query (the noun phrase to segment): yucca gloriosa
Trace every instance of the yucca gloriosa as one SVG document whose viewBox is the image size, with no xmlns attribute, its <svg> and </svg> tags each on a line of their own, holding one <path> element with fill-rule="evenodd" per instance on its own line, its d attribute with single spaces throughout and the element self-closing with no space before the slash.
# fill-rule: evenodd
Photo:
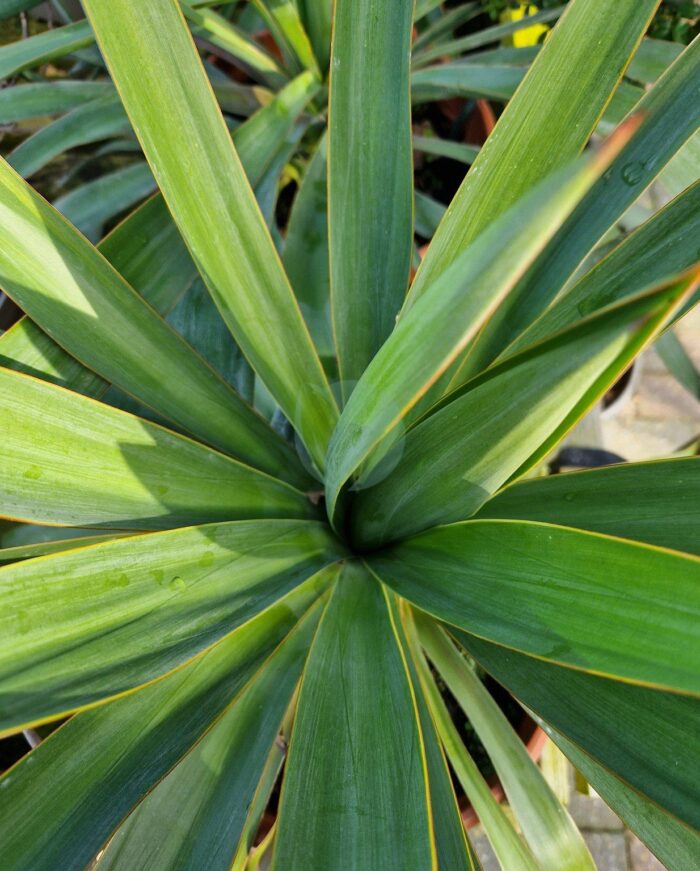
<svg viewBox="0 0 700 871">
<path fill-rule="evenodd" d="M 1 512 L 12 521 L 64 529 L 58 538 L 3 550 L 0 578 L 0 730 L 5 734 L 74 715 L 0 780 L 0 847 L 3 869 L 96 868 L 245 868 L 253 836 L 280 768 L 285 770 L 270 854 L 275 869 L 458 869 L 476 866 L 457 812 L 445 750 L 505 869 L 592 869 L 585 844 L 472 671 L 476 661 L 526 705 L 589 781 L 671 869 L 692 869 L 698 858 L 698 610 L 698 459 L 672 460 L 523 481 L 640 351 L 695 302 L 699 185 L 692 185 L 593 268 L 587 259 L 597 244 L 698 128 L 699 44 L 691 44 L 643 98 L 637 111 L 595 157 L 578 159 L 646 28 L 658 0 L 573 0 L 508 107 L 448 211 L 410 288 L 412 186 L 408 70 L 413 3 L 336 0 L 331 68 L 328 149 L 330 301 L 307 298 L 301 277 L 289 283 L 174 0 L 84 0 L 86 12 L 160 190 L 95 249 L 3 162 L 0 166 L 0 285 L 28 315 L 0 339 L 3 451 L 0 466 Z M 279 409 L 280 435 L 156 314 L 192 280 L 191 256 L 232 335 L 230 350 L 245 395 L 251 366 Z M 502 780 L 521 833 L 495 803 L 446 714 L 425 653 L 473 720 Z M 166 426 L 111 407 L 132 397 Z M 279 733 L 291 736 L 286 761 Z"/>
</svg>

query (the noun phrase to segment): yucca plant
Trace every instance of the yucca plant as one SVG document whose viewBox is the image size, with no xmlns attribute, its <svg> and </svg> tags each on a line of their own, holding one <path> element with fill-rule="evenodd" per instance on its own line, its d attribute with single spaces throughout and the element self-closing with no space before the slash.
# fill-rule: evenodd
<svg viewBox="0 0 700 871">
<path fill-rule="evenodd" d="M 85 11 L 160 191 L 95 248 L 4 162 L 0 166 L 0 284 L 27 316 L 0 338 L 1 512 L 10 522 L 0 572 L 0 735 L 67 720 L 0 779 L 0 867 L 4 869 L 253 869 L 264 859 L 281 869 L 468 869 L 479 865 L 464 834 L 446 759 L 481 819 L 503 869 L 593 869 L 584 841 L 477 676 L 476 663 L 517 696 L 594 787 L 672 870 L 694 868 L 700 851 L 697 785 L 700 465 L 695 457 L 544 478 L 528 476 L 638 354 L 697 300 L 697 182 L 591 268 L 590 252 L 697 130 L 700 44 L 688 46 L 601 150 L 579 158 L 658 5 L 657 0 L 573 0 L 467 175 L 409 287 L 413 229 L 409 65 L 413 2 L 336 0 L 327 149 L 330 297 L 310 299 L 300 270 L 290 283 L 248 181 L 260 154 L 249 141 L 233 145 L 178 4 L 170 0 L 84 0 Z M 513 817 L 498 805 L 447 715 L 436 672 L 468 715 L 503 782 Z M 215 321 L 192 310 L 175 330 L 160 317 L 191 283 L 195 266 L 232 337 L 224 348 Z M 273 427 L 248 404 L 253 370 L 274 405 Z M 259 849 L 249 852 L 281 771 L 275 821 Z M 113 407 L 134 400 L 161 424 Z"/>
</svg>

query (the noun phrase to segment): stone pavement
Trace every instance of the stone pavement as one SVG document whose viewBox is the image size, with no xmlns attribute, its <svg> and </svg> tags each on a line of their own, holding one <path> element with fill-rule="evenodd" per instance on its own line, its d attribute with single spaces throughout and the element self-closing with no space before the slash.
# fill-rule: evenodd
<svg viewBox="0 0 700 871">
<path fill-rule="evenodd" d="M 632 833 L 626 830 L 622 822 L 594 791 L 589 795 L 584 795 L 574 791 L 573 782 L 568 805 L 569 811 L 583 834 L 597 868 L 601 871 L 667 871 L 664 867 Z M 470 832 L 470 837 L 479 857 L 484 871 L 501 871 L 498 862 L 482 829 L 478 827 Z"/>
</svg>

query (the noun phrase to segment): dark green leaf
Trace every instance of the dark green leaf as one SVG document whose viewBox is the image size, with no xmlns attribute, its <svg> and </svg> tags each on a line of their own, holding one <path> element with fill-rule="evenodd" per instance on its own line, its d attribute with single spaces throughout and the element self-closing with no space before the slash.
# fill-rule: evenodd
<svg viewBox="0 0 700 871">
<path fill-rule="evenodd" d="M 436 867 L 427 790 L 424 749 L 405 661 L 402 656 L 382 589 L 360 563 L 347 563 L 338 580 L 309 655 L 303 679 L 282 791 L 281 806 L 272 864 L 279 871 L 293 868 L 320 871 L 337 868 L 377 871 L 426 871 Z"/>
</svg>

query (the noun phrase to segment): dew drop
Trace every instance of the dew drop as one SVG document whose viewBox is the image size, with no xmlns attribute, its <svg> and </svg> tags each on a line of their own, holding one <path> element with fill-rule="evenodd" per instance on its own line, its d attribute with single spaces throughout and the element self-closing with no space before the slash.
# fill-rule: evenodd
<svg viewBox="0 0 700 871">
<path fill-rule="evenodd" d="M 199 565 L 204 568 L 208 567 L 212 565 L 214 561 L 214 556 L 213 552 L 209 551 L 202 555 L 199 561 Z"/>
<path fill-rule="evenodd" d="M 644 173 L 644 164 L 640 161 L 635 161 L 625 165 L 622 170 L 622 179 L 627 185 L 632 186 L 637 184 L 642 180 Z"/>
<path fill-rule="evenodd" d="M 30 480 L 37 480 L 41 477 L 42 473 L 41 469 L 36 465 L 32 465 L 23 473 L 23 477 Z"/>
<path fill-rule="evenodd" d="M 181 577 L 177 576 L 170 580 L 168 585 L 170 590 L 177 592 L 183 592 L 186 588 L 186 583 Z"/>
</svg>

